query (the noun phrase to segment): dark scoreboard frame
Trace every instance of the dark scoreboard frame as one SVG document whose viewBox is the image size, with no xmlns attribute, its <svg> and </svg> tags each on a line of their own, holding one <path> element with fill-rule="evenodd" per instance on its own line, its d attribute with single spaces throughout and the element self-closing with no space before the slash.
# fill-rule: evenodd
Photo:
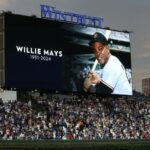
<svg viewBox="0 0 150 150">
<path fill-rule="evenodd" d="M 91 27 L 65 22 L 61 22 L 53 20 L 49 20 L 19 15 L 9 14 L 7 13 L 1 16 L 3 22 L 1 27 L 3 35 L 3 45 L 0 52 L 2 60 L 0 63 L 1 78 L 0 82 L 1 86 L 6 88 L 25 89 L 34 89 L 55 91 L 64 92 L 70 92 L 85 93 L 83 89 L 83 81 L 87 73 L 92 67 L 94 63 L 95 59 L 93 52 L 88 44 L 94 32 L 100 32 L 104 34 L 110 30 L 104 29 Z M 112 35 L 108 37 L 111 53 L 119 58 L 123 64 L 128 70 L 132 71 L 131 66 L 131 54 L 130 45 L 129 32 L 125 32 L 113 30 L 111 30 Z M 97 70 L 100 68 L 97 66 Z"/>
</svg>

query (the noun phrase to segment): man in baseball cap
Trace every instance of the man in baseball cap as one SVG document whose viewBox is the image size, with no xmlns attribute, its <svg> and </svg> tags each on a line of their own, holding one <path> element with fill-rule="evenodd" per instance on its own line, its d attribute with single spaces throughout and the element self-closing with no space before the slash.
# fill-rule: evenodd
<svg viewBox="0 0 150 150">
<path fill-rule="evenodd" d="M 93 50 L 95 56 L 97 60 L 101 67 L 101 75 L 100 75 L 93 71 L 89 72 L 88 76 L 87 77 L 84 82 L 84 87 L 85 91 L 87 91 L 91 92 L 92 85 L 94 84 L 98 93 L 107 94 L 114 94 L 127 95 L 131 95 L 132 93 L 132 89 L 130 84 L 126 75 L 125 68 L 117 57 L 112 55 L 110 52 L 109 46 L 108 45 L 108 41 L 104 35 L 98 32 L 97 32 L 93 34 L 92 38 L 89 43 L 89 44 Z"/>
</svg>

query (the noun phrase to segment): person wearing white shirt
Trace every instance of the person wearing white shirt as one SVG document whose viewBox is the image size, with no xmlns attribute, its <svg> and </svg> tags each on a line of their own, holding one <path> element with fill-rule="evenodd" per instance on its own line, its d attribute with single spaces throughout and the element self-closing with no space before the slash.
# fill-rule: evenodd
<svg viewBox="0 0 150 150">
<path fill-rule="evenodd" d="M 98 62 L 101 66 L 102 70 L 101 71 L 101 76 L 95 72 L 93 71 L 89 72 L 88 76 L 87 77 L 84 82 L 84 90 L 90 92 L 92 85 L 94 84 L 96 88 L 96 92 L 104 94 L 111 94 L 128 95 L 132 95 L 132 89 L 131 85 L 128 80 L 125 69 L 123 65 L 117 57 L 112 55 L 110 52 L 109 45 L 108 47 L 108 42 L 104 35 L 100 33 L 96 32 L 93 36 L 92 40 L 90 41 L 90 45 L 92 48 L 96 58 Z"/>
</svg>

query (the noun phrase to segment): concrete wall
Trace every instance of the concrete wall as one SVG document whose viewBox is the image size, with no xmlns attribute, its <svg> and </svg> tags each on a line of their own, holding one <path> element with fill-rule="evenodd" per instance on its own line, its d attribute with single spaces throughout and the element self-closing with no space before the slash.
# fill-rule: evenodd
<svg viewBox="0 0 150 150">
<path fill-rule="evenodd" d="M 3 90 L 5 91 L 1 90 L 0 91 L 0 98 L 4 101 L 2 102 L 7 102 L 11 100 L 12 101 L 17 100 L 17 92 L 15 91 L 11 91 Z"/>
</svg>

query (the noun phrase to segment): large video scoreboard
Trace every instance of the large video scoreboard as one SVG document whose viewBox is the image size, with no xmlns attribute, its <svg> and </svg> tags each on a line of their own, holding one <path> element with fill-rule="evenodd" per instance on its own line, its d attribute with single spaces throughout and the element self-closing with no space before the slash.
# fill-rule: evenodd
<svg viewBox="0 0 150 150">
<path fill-rule="evenodd" d="M 43 89 L 55 91 L 68 92 L 85 92 L 83 87 L 83 83 L 89 71 L 93 70 L 101 75 L 100 73 L 102 69 L 101 65 L 95 62 L 95 56 L 89 44 L 90 40 L 92 36 L 95 32 L 99 32 L 107 36 L 111 53 L 117 57 L 122 63 L 125 68 L 126 74 L 130 84 L 132 88 L 131 71 L 132 73 L 131 64 L 131 54 L 129 33 L 112 30 L 91 27 L 75 24 L 64 22 L 60 22 L 52 20 L 39 19 L 39 18 L 10 14 L 5 14 L 1 16 L 2 25 L 0 24 L 3 28 L 0 32 L 0 43 L 2 43 L 0 47 L 0 74 L 1 78 L 0 83 L 2 87 L 10 88 L 25 89 Z"/>
</svg>

